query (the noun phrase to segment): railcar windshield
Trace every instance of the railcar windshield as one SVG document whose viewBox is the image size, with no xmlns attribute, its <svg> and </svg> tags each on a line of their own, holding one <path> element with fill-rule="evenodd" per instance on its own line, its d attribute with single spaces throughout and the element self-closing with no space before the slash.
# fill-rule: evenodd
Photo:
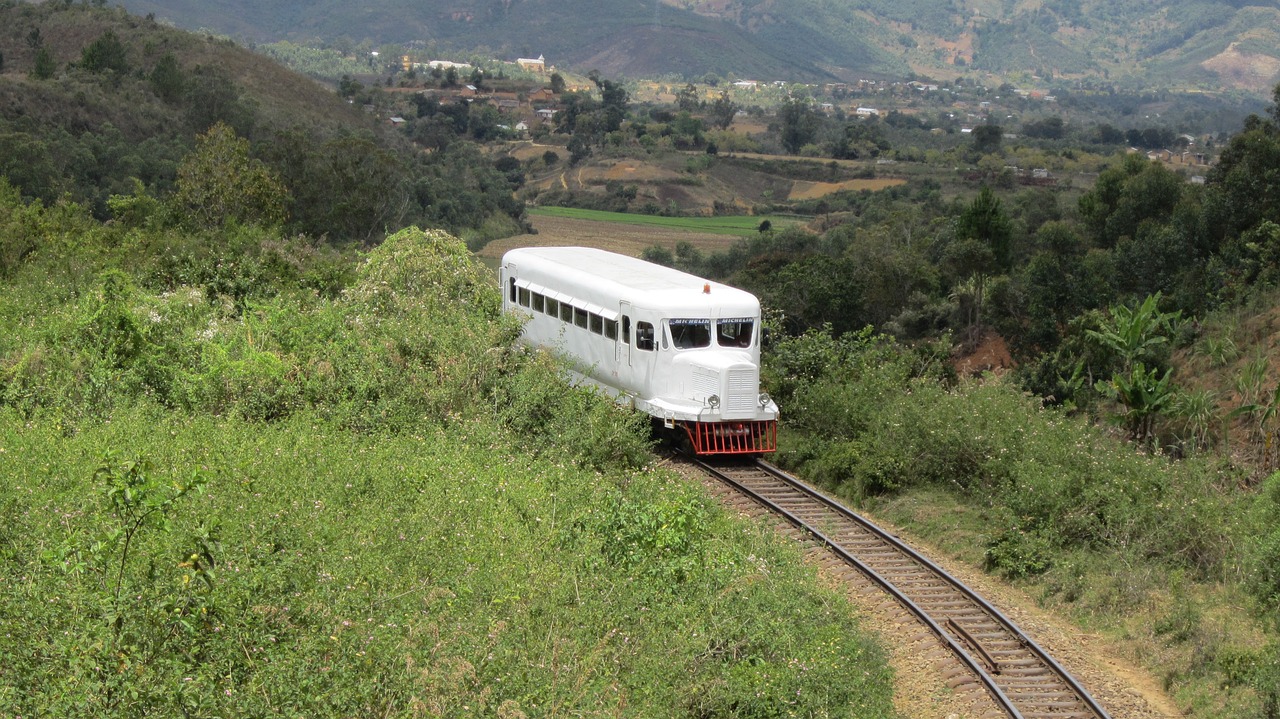
<svg viewBox="0 0 1280 719">
<path fill-rule="evenodd" d="M 677 349 L 691 349 L 708 347 L 711 343 L 711 320 L 703 318 L 673 318 L 668 321 L 673 343 Z"/>
<path fill-rule="evenodd" d="M 732 318 L 717 320 L 717 342 L 721 347 L 742 348 L 750 348 L 752 341 L 754 320 L 750 318 Z"/>
</svg>

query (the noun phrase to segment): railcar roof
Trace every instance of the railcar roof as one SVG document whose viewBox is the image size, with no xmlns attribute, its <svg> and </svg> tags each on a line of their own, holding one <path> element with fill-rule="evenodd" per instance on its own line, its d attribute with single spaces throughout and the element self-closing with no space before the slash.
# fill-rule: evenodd
<svg viewBox="0 0 1280 719">
<path fill-rule="evenodd" d="M 705 301 L 704 286 L 710 285 L 712 297 L 720 304 L 757 303 L 756 298 L 746 291 L 674 269 L 632 257 L 593 248 L 579 247 L 537 247 L 511 250 L 504 255 L 503 264 L 514 263 L 520 271 L 526 268 L 555 273 L 566 281 L 579 286 L 586 285 L 600 288 L 610 283 L 619 289 L 611 293 L 623 297 L 632 294 L 642 294 L 652 300 L 661 297 L 666 300 Z"/>
</svg>

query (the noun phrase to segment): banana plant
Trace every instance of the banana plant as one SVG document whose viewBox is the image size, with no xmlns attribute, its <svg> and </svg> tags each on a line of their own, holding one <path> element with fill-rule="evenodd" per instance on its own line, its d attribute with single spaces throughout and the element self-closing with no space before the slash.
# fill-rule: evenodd
<svg viewBox="0 0 1280 719">
<path fill-rule="evenodd" d="M 1141 362 L 1136 362 L 1127 373 L 1117 372 L 1109 384 L 1104 385 L 1104 391 L 1118 401 L 1125 408 L 1118 418 L 1129 432 L 1132 440 L 1145 444 L 1150 444 L 1153 434 L 1155 418 L 1172 402 L 1175 394 L 1171 380 L 1172 370 L 1168 368 L 1161 374 L 1158 368 L 1148 368 Z"/>
</svg>

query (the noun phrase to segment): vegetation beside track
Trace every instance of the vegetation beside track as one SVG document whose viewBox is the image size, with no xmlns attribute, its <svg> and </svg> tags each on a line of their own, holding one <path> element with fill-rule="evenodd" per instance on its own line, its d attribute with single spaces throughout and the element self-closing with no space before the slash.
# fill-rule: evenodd
<svg viewBox="0 0 1280 719">
<path fill-rule="evenodd" d="M 522 716 L 617 713 L 648 716 L 892 716 L 890 679 L 878 649 L 860 634 L 848 604 L 820 586 L 785 539 L 730 518 L 695 489 L 648 464 L 646 423 L 562 382 L 553 361 L 515 346 L 516 326 L 499 318 L 497 287 L 459 241 L 440 232 L 401 230 L 362 258 L 326 251 L 273 229 L 227 225 L 195 232 L 165 230 L 158 206 L 120 199 L 115 208 L 132 212 L 106 225 L 75 204 L 27 204 L 8 192 L 0 205 L 0 247 L 28 241 L 27 251 L 7 257 L 0 287 L 0 607 L 0 715 L 187 716 Z"/>
<path fill-rule="evenodd" d="M 1265 480 L 1260 492 L 1241 492 L 1250 474 L 1212 453 L 1180 460 L 1144 453 L 1081 417 L 1048 407 L 999 379 L 957 381 L 944 362 L 946 352 L 928 344 L 910 349 L 869 331 L 836 337 L 817 331 L 778 343 L 769 360 L 770 389 L 786 411 L 778 461 L 862 507 L 902 525 L 958 557 L 1007 578 L 1058 611 L 1115 642 L 1134 659 L 1150 667 L 1186 712 L 1205 717 L 1274 717 L 1280 702 L 1279 553 L 1280 473 Z"/>
</svg>

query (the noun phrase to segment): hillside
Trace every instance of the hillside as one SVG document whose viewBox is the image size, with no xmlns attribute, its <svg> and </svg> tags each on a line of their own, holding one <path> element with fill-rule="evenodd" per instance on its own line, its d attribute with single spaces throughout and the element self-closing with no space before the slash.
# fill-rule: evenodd
<svg viewBox="0 0 1280 719">
<path fill-rule="evenodd" d="M 109 197 L 143 192 L 162 200 L 175 190 L 180 162 L 195 148 L 197 138 L 221 122 L 248 145 L 248 155 L 278 181 L 288 229 L 334 240 L 373 240 L 388 229 L 418 222 L 465 233 L 488 223 L 498 233 L 519 230 L 522 208 L 512 201 L 509 186 L 484 159 L 466 147 L 426 157 L 372 113 L 318 83 L 229 40 L 185 32 L 118 10 L 76 5 L 0 3 L 0 172 L 27 197 L 51 204 L 65 197 L 87 204 L 98 218 L 106 218 Z M 445 194 L 459 204 L 448 207 L 439 200 Z"/>
<path fill-rule="evenodd" d="M 378 0 L 357 6 L 321 0 L 266 4 L 237 0 L 215 4 L 181 0 L 128 0 L 122 4 L 136 13 L 150 13 L 188 28 L 205 28 L 258 42 L 279 39 L 387 43 L 422 43 L 441 50 L 485 48 L 504 58 L 544 55 L 558 66 L 581 71 L 596 69 L 608 75 L 701 77 L 709 73 L 734 78 L 808 80 L 920 74 L 941 79 L 975 72 L 1002 78 L 1021 76 L 1096 81 L 1133 88 L 1153 85 L 1265 93 L 1280 77 L 1280 11 L 1275 0 L 1164 0 L 1142 4 L 1055 0 L 1032 4 L 1003 0 L 866 0 L 857 3 L 805 0 L 783 3 L 740 0 L 673 0 L 602 4 L 580 0 L 432 1 Z"/>
</svg>

